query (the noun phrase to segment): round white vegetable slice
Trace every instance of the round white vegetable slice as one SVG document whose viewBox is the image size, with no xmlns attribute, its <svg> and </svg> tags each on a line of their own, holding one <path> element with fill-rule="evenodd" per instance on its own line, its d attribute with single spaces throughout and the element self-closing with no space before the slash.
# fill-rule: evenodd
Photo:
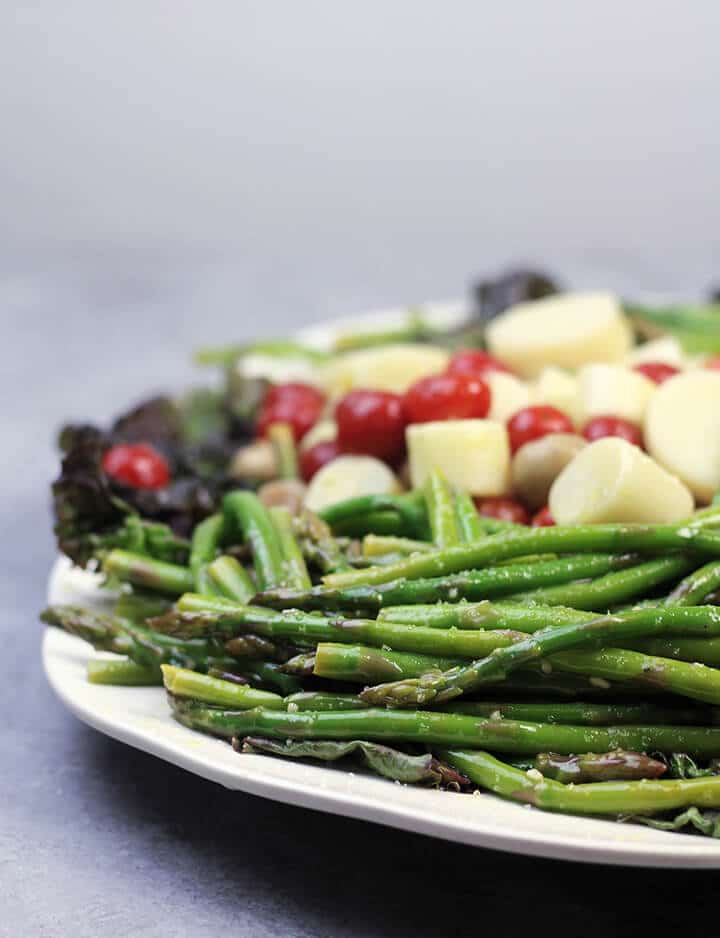
<svg viewBox="0 0 720 938">
<path fill-rule="evenodd" d="M 432 422 L 408 426 L 406 433 L 411 482 L 414 488 L 422 486 L 428 475 L 434 470 L 440 470 L 450 483 L 473 495 L 491 496 L 505 494 L 509 489 L 510 451 L 507 433 L 504 425 L 495 421 L 470 419 Z"/>
<path fill-rule="evenodd" d="M 660 523 L 678 521 L 688 516 L 693 509 L 693 498 L 686 486 L 676 477 L 666 471 L 639 448 L 619 438 L 604 438 L 583 448 L 560 474 L 550 488 L 549 503 L 550 510 L 557 524 L 577 524 L 623 522 Z"/>
<path fill-rule="evenodd" d="M 601 364 L 593 364 L 582 367 L 578 373 L 579 399 L 579 412 L 583 423 L 592 417 L 610 415 L 623 418 L 641 426 L 649 400 L 657 388 L 656 384 L 644 375 L 619 365 Z"/>
<path fill-rule="evenodd" d="M 387 465 L 374 457 L 346 455 L 339 457 L 323 466 L 313 477 L 306 491 L 304 503 L 307 508 L 316 511 L 342 500 L 357 496 L 375 494 L 391 494 L 401 490 L 397 478 Z"/>
<path fill-rule="evenodd" d="M 720 373 L 707 370 L 697 370 L 678 375 L 661 384 L 654 394 L 647 409 L 644 432 L 646 445 L 651 455 L 667 469 L 683 480 L 700 502 L 709 502 L 720 487 Z"/>
<path fill-rule="evenodd" d="M 516 305 L 490 322 L 485 333 L 489 349 L 522 377 L 533 377 L 539 374 L 546 365 L 553 365 L 573 369 L 590 362 L 621 362 L 631 348 L 631 333 L 619 303 L 611 293 L 568 293 Z"/>
<path fill-rule="evenodd" d="M 577 427 L 581 420 L 579 401 L 579 390 L 577 378 L 564 370 L 553 366 L 548 366 L 542 370 L 534 386 L 533 393 L 533 403 L 552 405 L 567 415 Z"/>
<path fill-rule="evenodd" d="M 498 371 L 490 371 L 481 376 L 490 388 L 491 396 L 491 404 L 487 419 L 504 422 L 519 410 L 529 406 L 532 401 L 531 389 L 528 384 L 512 375 Z"/>
<path fill-rule="evenodd" d="M 444 349 L 428 345 L 407 343 L 360 350 L 339 356 L 320 370 L 320 380 L 327 393 L 332 397 L 337 397 L 355 388 L 368 388 L 403 393 L 419 378 L 445 371 L 449 360 L 449 353 Z"/>
</svg>

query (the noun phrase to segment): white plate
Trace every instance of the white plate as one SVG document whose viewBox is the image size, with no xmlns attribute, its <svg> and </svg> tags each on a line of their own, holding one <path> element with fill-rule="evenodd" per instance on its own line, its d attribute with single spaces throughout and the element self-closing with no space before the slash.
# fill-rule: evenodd
<svg viewBox="0 0 720 938">
<path fill-rule="evenodd" d="M 532 855 L 592 862 L 665 867 L 720 867 L 720 842 L 690 835 L 665 833 L 635 825 L 546 813 L 485 794 L 470 796 L 398 785 L 375 777 L 258 755 L 238 755 L 229 745 L 180 726 L 171 717 L 162 689 L 107 687 L 87 683 L 84 664 L 94 652 L 82 641 L 49 627 L 43 641 L 43 662 L 49 682 L 64 704 L 85 723 L 106 734 L 227 787 L 288 803 L 361 819 L 468 844 Z M 50 603 L 95 602 L 99 599 L 94 576 L 73 568 L 65 558 L 58 559 L 49 580 Z M 401 310 L 305 329 L 301 337 L 322 346 L 336 330 L 388 326 L 403 320 Z M 432 317 L 439 322 L 455 322 L 463 311 L 459 304 L 433 308 Z"/>
</svg>

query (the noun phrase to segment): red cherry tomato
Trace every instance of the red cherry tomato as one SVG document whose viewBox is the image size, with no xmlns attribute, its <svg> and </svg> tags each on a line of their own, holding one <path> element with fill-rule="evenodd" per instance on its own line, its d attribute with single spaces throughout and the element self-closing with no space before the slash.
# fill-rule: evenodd
<svg viewBox="0 0 720 938">
<path fill-rule="evenodd" d="M 468 349 L 459 351 L 452 356 L 447 369 L 448 374 L 465 374 L 479 376 L 488 371 L 498 371 L 506 373 L 512 373 L 506 365 L 496 358 L 485 351 Z"/>
<path fill-rule="evenodd" d="M 490 497 L 474 501 L 481 516 L 490 517 L 505 521 L 526 525 L 530 523 L 530 517 L 523 505 L 511 498 L 499 497 Z"/>
<path fill-rule="evenodd" d="M 704 362 L 703 367 L 707 369 L 716 370 L 720 370 L 720 356 L 709 356 Z"/>
<path fill-rule="evenodd" d="M 153 446 L 143 443 L 121 444 L 112 447 L 105 452 L 102 461 L 102 467 L 106 474 L 116 480 L 133 487 L 143 489 L 157 489 L 165 487 L 169 483 L 170 475 L 168 464 L 164 458 Z"/>
<path fill-rule="evenodd" d="M 513 454 L 526 443 L 552 433 L 573 433 L 574 429 L 571 420 L 561 411 L 549 405 L 535 405 L 523 409 L 514 414 L 508 421 L 507 426 L 511 449 Z"/>
<path fill-rule="evenodd" d="M 545 506 L 534 515 L 531 523 L 533 527 L 553 526 L 556 524 L 548 506 Z"/>
<path fill-rule="evenodd" d="M 607 437 L 619 437 L 639 447 L 643 446 L 642 432 L 638 425 L 630 421 L 610 415 L 594 417 L 584 425 L 582 435 L 591 442 Z"/>
<path fill-rule="evenodd" d="M 319 469 L 339 456 L 341 451 L 337 441 L 333 440 L 326 440 L 318 443 L 302 452 L 300 456 L 300 463 L 301 475 L 305 482 L 309 482 Z"/>
<path fill-rule="evenodd" d="M 485 418 L 489 410 L 491 398 L 490 390 L 485 382 L 479 377 L 466 374 L 445 374 L 426 377 L 419 380 L 404 395 L 404 406 L 408 424 L 457 419 Z"/>
<path fill-rule="evenodd" d="M 679 369 L 673 366 L 663 362 L 647 362 L 634 365 L 634 370 L 644 375 L 657 384 L 661 384 L 668 379 L 679 373 Z"/>
<path fill-rule="evenodd" d="M 258 413 L 256 429 L 259 437 L 265 436 L 270 425 L 279 422 L 288 423 L 292 428 L 297 443 L 318 420 L 321 415 L 325 402 L 325 397 L 321 392 L 312 386 L 300 383 L 289 383 L 271 387 L 266 394 Z"/>
<path fill-rule="evenodd" d="M 404 435 L 406 421 L 403 409 L 403 400 L 401 396 L 390 392 L 375 390 L 354 390 L 345 395 L 336 406 L 335 417 L 338 428 L 337 442 L 342 452 L 366 454 L 393 463 L 403 456 L 405 442 Z"/>
</svg>

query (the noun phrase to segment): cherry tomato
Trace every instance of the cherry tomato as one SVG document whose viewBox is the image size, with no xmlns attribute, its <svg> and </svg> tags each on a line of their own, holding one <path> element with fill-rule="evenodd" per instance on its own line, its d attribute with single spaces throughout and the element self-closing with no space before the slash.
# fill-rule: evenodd
<svg viewBox="0 0 720 938">
<path fill-rule="evenodd" d="M 402 396 L 390 392 L 375 390 L 354 390 L 345 395 L 336 406 L 335 417 L 338 428 L 337 442 L 342 452 L 365 454 L 393 463 L 403 456 L 405 441 L 404 434 L 406 422 Z"/>
<path fill-rule="evenodd" d="M 634 370 L 644 375 L 657 384 L 661 384 L 668 379 L 679 373 L 679 369 L 669 364 L 662 362 L 647 362 L 634 365 Z"/>
<path fill-rule="evenodd" d="M 531 523 L 533 527 L 553 526 L 555 525 L 555 521 L 550 511 L 549 506 L 545 506 L 534 515 Z"/>
<path fill-rule="evenodd" d="M 107 475 L 132 487 L 143 489 L 160 489 L 168 484 L 170 477 L 169 466 L 165 459 L 152 445 L 142 443 L 116 445 L 107 450 L 102 459 L 102 467 Z"/>
<path fill-rule="evenodd" d="M 491 395 L 487 384 L 479 377 L 467 374 L 446 374 L 427 377 L 419 380 L 404 395 L 404 406 L 408 424 L 455 419 L 485 418 L 490 407 Z"/>
<path fill-rule="evenodd" d="M 452 356 L 447 369 L 448 374 L 465 374 L 479 376 L 486 372 L 493 371 L 498 371 L 506 373 L 512 373 L 506 365 L 496 358 L 485 351 L 469 349 L 459 351 Z"/>
<path fill-rule="evenodd" d="M 552 433 L 573 433 L 574 429 L 571 420 L 561 411 L 549 405 L 535 405 L 523 409 L 514 414 L 508 421 L 507 426 L 511 449 L 513 454 L 526 443 Z"/>
<path fill-rule="evenodd" d="M 703 366 L 704 368 L 714 370 L 720 370 L 720 356 L 716 355 L 717 356 L 711 356 L 706 359 Z"/>
<path fill-rule="evenodd" d="M 300 463 L 301 475 L 305 482 L 309 482 L 316 472 L 326 464 L 330 462 L 340 455 L 341 451 L 339 446 L 336 440 L 322 441 L 303 451 L 300 455 Z"/>
<path fill-rule="evenodd" d="M 530 523 L 530 517 L 523 505 L 514 499 L 502 497 L 491 497 L 474 500 L 480 515 L 514 523 L 526 525 Z"/>
<path fill-rule="evenodd" d="M 297 443 L 317 421 L 321 415 L 325 402 L 325 397 L 321 392 L 312 386 L 300 383 L 288 383 L 271 387 L 266 394 L 258 413 L 256 429 L 259 437 L 265 436 L 270 425 L 277 422 L 287 422 L 292 428 Z"/>
<path fill-rule="evenodd" d="M 608 415 L 594 417 L 584 425 L 582 435 L 591 442 L 607 437 L 619 437 L 637 446 L 642 447 L 643 443 L 641 428 L 636 424 L 623 418 Z"/>
</svg>

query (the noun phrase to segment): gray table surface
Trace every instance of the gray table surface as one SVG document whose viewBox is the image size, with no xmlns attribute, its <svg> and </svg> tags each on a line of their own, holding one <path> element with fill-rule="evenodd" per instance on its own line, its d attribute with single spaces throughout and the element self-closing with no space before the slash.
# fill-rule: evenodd
<svg viewBox="0 0 720 938">
<path fill-rule="evenodd" d="M 49 525 L 47 485 L 57 466 L 51 436 L 62 418 L 103 418 L 149 388 L 175 387 L 188 377 L 187 352 L 198 340 L 244 335 L 257 329 L 258 311 L 240 311 L 210 300 L 181 276 L 159 283 L 137 274 L 126 280 L 50 275 L 11 278 L 2 288 L 3 348 L 2 562 L 0 566 L 3 673 L 0 690 L 0 937 L 41 936 L 84 938 L 124 935 L 200 938 L 220 933 L 260 936 L 336 936 L 472 935 L 501 920 L 504 935 L 524 935 L 556 927 L 566 935 L 705 934 L 717 878 L 713 873 L 628 870 L 572 865 L 473 849 L 230 792 L 109 739 L 77 722 L 54 698 L 41 671 L 37 611 L 43 605 L 46 574 L 54 555 Z M 262 306 L 264 331 L 280 334 L 303 318 L 307 298 L 287 290 Z"/>
</svg>

